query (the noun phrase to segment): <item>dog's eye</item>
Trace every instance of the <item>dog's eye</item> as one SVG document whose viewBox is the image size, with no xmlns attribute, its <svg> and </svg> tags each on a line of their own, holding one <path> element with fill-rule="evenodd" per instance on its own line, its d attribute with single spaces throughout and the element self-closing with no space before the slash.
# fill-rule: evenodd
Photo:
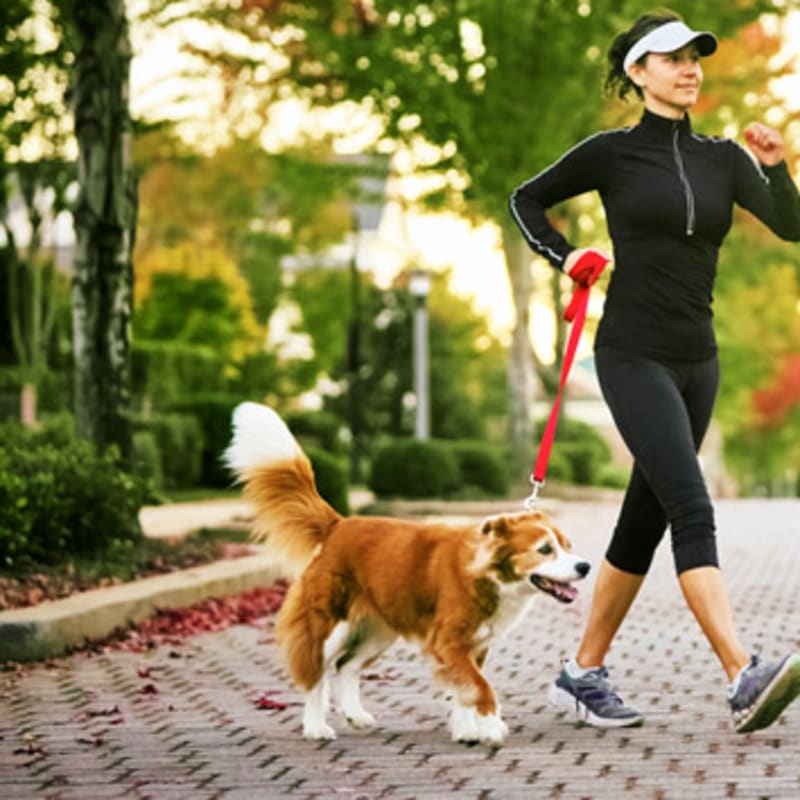
<svg viewBox="0 0 800 800">
<path fill-rule="evenodd" d="M 551 544 L 547 543 L 538 548 L 538 552 L 543 555 L 548 555 L 553 554 L 554 550 Z"/>
</svg>

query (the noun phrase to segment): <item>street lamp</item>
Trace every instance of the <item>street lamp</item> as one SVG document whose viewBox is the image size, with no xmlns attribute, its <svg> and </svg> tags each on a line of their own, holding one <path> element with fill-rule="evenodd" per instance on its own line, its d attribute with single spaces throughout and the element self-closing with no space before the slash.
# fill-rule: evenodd
<svg viewBox="0 0 800 800">
<path fill-rule="evenodd" d="M 427 298 L 431 288 L 431 273 L 422 269 L 415 269 L 410 273 L 409 290 L 416 300 L 413 328 L 413 355 L 414 385 L 416 400 L 415 438 L 419 440 L 427 440 L 430 434 L 430 414 L 428 328 Z"/>
</svg>

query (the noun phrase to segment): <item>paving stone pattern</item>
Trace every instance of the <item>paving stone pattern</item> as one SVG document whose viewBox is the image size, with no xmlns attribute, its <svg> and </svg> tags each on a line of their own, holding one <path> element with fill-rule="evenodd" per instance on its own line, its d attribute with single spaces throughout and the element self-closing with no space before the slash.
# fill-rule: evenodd
<svg viewBox="0 0 800 800">
<path fill-rule="evenodd" d="M 548 709 L 543 698 L 562 658 L 572 653 L 588 608 L 590 579 L 575 606 L 562 607 L 543 597 L 524 626 L 495 646 L 486 668 L 500 695 L 511 732 L 504 748 L 468 747 L 448 741 L 443 692 L 431 684 L 429 667 L 408 644 L 395 646 L 368 674 L 364 686 L 365 705 L 379 718 L 377 730 L 357 733 L 332 714 L 340 738 L 327 743 L 305 742 L 300 735 L 301 700 L 275 655 L 271 620 L 205 635 L 143 655 L 134 653 L 78 654 L 0 678 L 0 791 L 5 799 L 174 798 L 242 800 L 285 797 L 308 799 L 448 798 L 800 798 L 800 702 L 768 731 L 738 737 L 729 726 L 723 676 L 679 595 L 668 546 L 663 546 L 641 595 L 608 660 L 612 676 L 627 701 L 647 712 L 647 724 L 640 729 L 607 731 L 575 726 Z M 732 501 L 719 504 L 720 550 L 743 641 L 769 658 L 800 647 L 798 564 L 800 560 L 800 503 L 789 501 Z M 557 522 L 572 535 L 576 551 L 599 563 L 616 508 L 608 504 L 573 504 L 556 507 Z M 259 696 L 283 708 L 257 708 Z"/>
</svg>

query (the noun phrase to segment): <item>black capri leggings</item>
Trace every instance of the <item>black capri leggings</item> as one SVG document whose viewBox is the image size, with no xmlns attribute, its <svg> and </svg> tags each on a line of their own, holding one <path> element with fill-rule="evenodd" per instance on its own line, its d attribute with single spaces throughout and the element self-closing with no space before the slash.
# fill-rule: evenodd
<svg viewBox="0 0 800 800">
<path fill-rule="evenodd" d="M 697 453 L 708 426 L 719 382 L 719 364 L 716 356 L 704 361 L 667 363 L 602 346 L 596 352 L 596 365 L 601 389 L 617 426 L 634 459 L 634 466 L 615 530 L 605 557 L 612 565 L 626 572 L 645 575 L 668 522 L 671 529 L 673 555 L 678 574 L 695 567 L 718 566 L 713 508 L 698 461 Z"/>
</svg>

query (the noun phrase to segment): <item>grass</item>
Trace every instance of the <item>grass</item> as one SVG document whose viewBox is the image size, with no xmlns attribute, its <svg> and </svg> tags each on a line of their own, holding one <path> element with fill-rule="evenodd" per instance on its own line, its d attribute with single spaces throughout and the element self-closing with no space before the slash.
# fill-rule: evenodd
<svg viewBox="0 0 800 800">
<path fill-rule="evenodd" d="M 208 500 L 223 499 L 239 499 L 241 496 L 241 487 L 220 488 L 200 487 L 193 488 L 165 490 L 163 503 L 174 503 L 197 502 Z"/>
</svg>

